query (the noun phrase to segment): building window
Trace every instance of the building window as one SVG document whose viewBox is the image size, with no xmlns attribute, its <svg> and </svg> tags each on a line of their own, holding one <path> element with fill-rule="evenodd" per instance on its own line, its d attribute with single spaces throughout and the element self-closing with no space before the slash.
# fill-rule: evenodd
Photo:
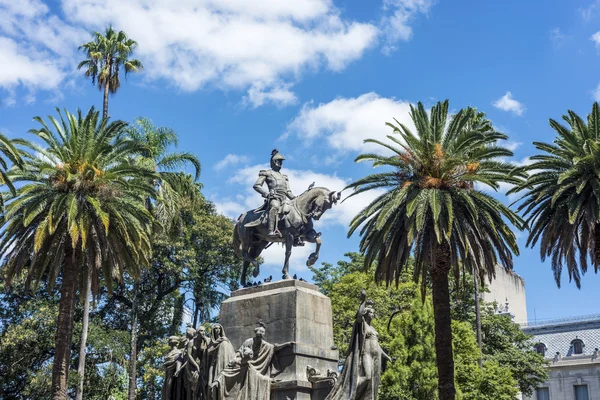
<svg viewBox="0 0 600 400">
<path fill-rule="evenodd" d="M 574 386 L 575 394 L 575 400 L 589 400 L 588 391 L 588 386 L 586 385 L 576 385 Z"/>
<path fill-rule="evenodd" d="M 543 343 L 539 343 L 535 345 L 535 351 L 539 354 L 543 356 L 545 356 L 546 347 Z"/>
<path fill-rule="evenodd" d="M 572 350 L 572 354 L 576 354 L 575 355 L 579 354 L 583 354 L 583 349 L 584 345 L 582 340 L 580 339 L 576 339 L 571 342 Z"/>
<path fill-rule="evenodd" d="M 543 387 L 541 388 L 537 388 L 536 391 L 536 400 L 550 400 L 549 393 L 549 388 L 547 387 Z"/>
</svg>

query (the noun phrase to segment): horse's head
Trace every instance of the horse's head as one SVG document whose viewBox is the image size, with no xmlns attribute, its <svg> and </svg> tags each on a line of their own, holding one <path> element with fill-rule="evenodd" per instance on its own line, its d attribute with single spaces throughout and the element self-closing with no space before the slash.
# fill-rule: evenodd
<svg viewBox="0 0 600 400">
<path fill-rule="evenodd" d="M 341 192 L 330 191 L 325 188 L 317 188 L 320 189 L 319 195 L 315 197 L 311 208 L 312 219 L 319 220 L 323 213 L 329 209 L 333 207 L 334 203 L 335 205 L 341 197 Z"/>
</svg>

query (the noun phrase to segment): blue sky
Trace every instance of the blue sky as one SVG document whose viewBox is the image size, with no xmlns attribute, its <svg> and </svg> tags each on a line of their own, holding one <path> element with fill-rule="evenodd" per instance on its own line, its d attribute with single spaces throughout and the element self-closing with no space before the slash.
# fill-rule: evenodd
<svg viewBox="0 0 600 400">
<path fill-rule="evenodd" d="M 267 165 L 271 150 L 276 147 L 287 157 L 284 166 L 295 192 L 301 192 L 313 181 L 334 190 L 371 171 L 367 165 L 354 165 L 353 158 L 366 149 L 361 143 L 365 137 L 382 137 L 390 132 L 383 124 L 393 118 L 408 122 L 408 104 L 423 101 L 427 106 L 449 97 L 453 111 L 469 105 L 482 109 L 498 128 L 509 135 L 515 163 L 525 162 L 533 153 L 532 141 L 551 141 L 554 135 L 547 118 L 558 118 L 569 109 L 586 116 L 594 100 L 600 100 L 600 25 L 600 1 L 589 0 L 573 2 L 550 0 L 542 2 L 505 1 L 381 0 L 304 0 L 300 2 L 229 0 L 85 0 L 23 1 L 0 0 L 0 130 L 11 137 L 26 136 L 34 115 L 54 114 L 54 108 L 101 107 L 102 94 L 74 68 L 83 55 L 77 53 L 77 46 L 90 39 L 90 33 L 112 23 L 116 29 L 123 29 L 140 44 L 135 54 L 146 66 L 141 74 L 130 76 L 108 106 L 112 117 L 130 121 L 139 116 L 148 116 L 158 125 L 174 128 L 180 136 L 180 148 L 198 154 L 203 164 L 202 180 L 205 194 L 216 203 L 220 211 L 232 217 L 262 201 L 250 188 L 259 170 Z M 521 255 L 516 259 L 515 269 L 526 281 L 529 318 L 550 318 L 595 313 L 600 299 L 600 277 L 591 272 L 584 277 L 580 291 L 564 275 L 562 289 L 556 288 L 549 264 L 540 262 L 537 248 L 527 250 L 521 233 Z M 368 195 L 332 209 L 319 224 L 324 242 L 320 261 L 335 262 L 346 252 L 357 250 L 358 237 L 346 239 L 348 221 L 369 199 Z M 278 277 L 283 251 L 274 245 L 266 255 L 265 275 Z M 292 272 L 310 279 L 303 263 L 312 249 L 308 246 L 294 253 Z"/>
</svg>

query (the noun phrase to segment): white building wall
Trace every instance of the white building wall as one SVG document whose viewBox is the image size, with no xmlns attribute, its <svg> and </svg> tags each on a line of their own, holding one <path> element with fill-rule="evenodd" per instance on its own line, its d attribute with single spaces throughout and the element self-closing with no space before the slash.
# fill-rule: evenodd
<svg viewBox="0 0 600 400">
<path fill-rule="evenodd" d="M 525 286 L 524 280 L 517 274 L 512 271 L 508 271 L 499 265 L 496 269 L 496 276 L 491 283 L 487 279 L 484 283 L 489 291 L 489 293 L 482 293 L 483 300 L 487 302 L 492 302 L 496 301 L 498 305 L 503 307 L 508 300 L 509 306 L 509 312 L 514 315 L 514 321 L 518 323 L 523 323 L 527 322 L 527 312 Z"/>
</svg>

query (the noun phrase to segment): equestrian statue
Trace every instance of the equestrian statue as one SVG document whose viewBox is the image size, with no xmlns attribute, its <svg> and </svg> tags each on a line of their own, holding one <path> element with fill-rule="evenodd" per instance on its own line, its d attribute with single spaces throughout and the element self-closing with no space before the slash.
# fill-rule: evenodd
<svg viewBox="0 0 600 400">
<path fill-rule="evenodd" d="M 303 246 L 305 242 L 316 243 L 316 250 L 308 257 L 307 266 L 311 266 L 317 261 L 321 244 L 320 234 L 313 229 L 313 220 L 317 220 L 340 199 L 341 193 L 330 190 L 326 188 L 310 186 L 305 192 L 295 197 L 289 187 L 288 177 L 280 172 L 285 157 L 276 149 L 271 152 L 270 170 L 260 170 L 258 179 L 253 187 L 265 200 L 264 204 L 257 209 L 248 211 L 239 217 L 234 228 L 233 246 L 243 260 L 243 268 L 240 280 L 242 286 L 247 286 L 246 276 L 249 265 L 254 265 L 253 276 L 257 277 L 260 271 L 257 259 L 263 250 L 272 244 L 277 242 L 285 244 L 285 261 L 282 271 L 284 279 L 289 279 L 289 260 L 293 246 Z M 266 189 L 262 186 L 266 184 Z"/>
</svg>

